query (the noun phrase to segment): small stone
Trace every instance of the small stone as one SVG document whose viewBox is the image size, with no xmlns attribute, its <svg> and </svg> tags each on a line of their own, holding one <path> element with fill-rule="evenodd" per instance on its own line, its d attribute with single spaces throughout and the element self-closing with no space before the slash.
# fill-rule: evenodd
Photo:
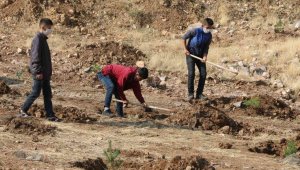
<svg viewBox="0 0 300 170">
<path fill-rule="evenodd" d="M 24 159 L 26 158 L 26 153 L 23 151 L 16 151 L 13 153 L 17 158 Z"/>
<path fill-rule="evenodd" d="M 91 67 L 88 67 L 84 69 L 84 72 L 87 73 L 91 71 Z"/>
<path fill-rule="evenodd" d="M 237 133 L 241 136 L 245 135 L 244 134 L 244 130 L 243 129 L 241 130 Z"/>
<path fill-rule="evenodd" d="M 225 126 L 221 128 L 220 131 L 225 134 L 229 134 L 230 130 L 230 127 L 229 126 Z"/>
<path fill-rule="evenodd" d="M 240 108 L 242 105 L 242 101 L 238 102 L 237 102 L 233 104 L 235 107 Z"/>
<path fill-rule="evenodd" d="M 300 20 L 299 20 L 298 21 L 297 20 L 295 24 L 295 28 L 296 30 L 300 29 Z"/>
<path fill-rule="evenodd" d="M 173 104 L 177 107 L 179 107 L 183 105 L 181 102 L 176 102 Z"/>
<path fill-rule="evenodd" d="M 17 54 L 25 54 L 25 52 L 22 48 L 18 48 L 17 50 Z"/>
<path fill-rule="evenodd" d="M 192 170 L 192 167 L 191 166 L 187 166 L 186 169 L 187 170 Z"/>
<path fill-rule="evenodd" d="M 44 156 L 40 154 L 34 154 L 25 158 L 27 159 L 25 160 L 36 161 L 42 161 L 44 158 Z"/>
</svg>

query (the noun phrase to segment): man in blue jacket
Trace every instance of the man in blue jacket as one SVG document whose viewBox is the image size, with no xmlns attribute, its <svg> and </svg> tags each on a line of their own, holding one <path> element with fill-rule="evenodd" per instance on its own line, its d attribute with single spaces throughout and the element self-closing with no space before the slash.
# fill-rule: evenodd
<svg viewBox="0 0 300 170">
<path fill-rule="evenodd" d="M 47 42 L 48 36 L 52 33 L 52 29 L 53 23 L 50 19 L 46 18 L 41 19 L 39 24 L 40 30 L 33 39 L 31 46 L 30 72 L 31 72 L 33 79 L 33 84 L 32 91 L 21 108 L 20 115 L 22 117 L 26 117 L 28 116 L 27 112 L 33 103 L 39 96 L 42 90 L 43 92 L 44 102 L 44 106 L 46 113 L 46 118 L 50 121 L 58 121 L 58 119 L 53 111 L 52 100 L 51 102 L 52 94 L 50 82 L 52 74 L 52 66 L 50 50 Z"/>
<path fill-rule="evenodd" d="M 213 27 L 214 23 L 212 19 L 208 18 L 204 19 L 202 27 L 194 28 L 190 30 L 185 34 L 184 34 L 182 38 L 186 56 L 186 60 L 188 69 L 188 100 L 190 101 L 195 98 L 194 93 L 194 87 L 195 71 L 195 67 L 196 65 L 200 73 L 200 78 L 198 83 L 198 87 L 196 93 L 196 99 L 206 99 L 206 98 L 203 94 L 204 84 L 205 86 L 206 74 L 206 66 L 205 61 L 206 63 L 209 48 L 212 38 L 211 29 L 213 29 Z M 190 54 L 194 55 L 203 59 L 203 61 L 201 61 L 197 59 L 191 57 Z"/>
</svg>

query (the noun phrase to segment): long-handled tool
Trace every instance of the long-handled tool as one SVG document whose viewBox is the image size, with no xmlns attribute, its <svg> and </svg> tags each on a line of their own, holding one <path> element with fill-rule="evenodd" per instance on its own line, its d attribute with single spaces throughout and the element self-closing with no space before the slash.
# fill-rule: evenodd
<svg viewBox="0 0 300 170">
<path fill-rule="evenodd" d="M 237 75 L 239 73 L 233 70 L 231 70 L 220 65 L 213 63 L 209 61 L 206 61 L 206 63 L 210 64 L 221 69 L 228 71 Z M 190 54 L 190 56 L 201 61 L 202 62 L 203 62 L 205 61 L 201 58 L 194 55 Z"/>
<path fill-rule="evenodd" d="M 160 110 L 172 112 L 173 110 L 165 108 L 158 107 L 154 106 L 148 106 L 148 108 Z M 112 98 L 113 101 L 118 102 L 125 103 L 123 100 L 113 99 Z M 141 104 L 135 103 L 130 103 L 130 104 L 138 106 L 143 106 Z"/>
</svg>

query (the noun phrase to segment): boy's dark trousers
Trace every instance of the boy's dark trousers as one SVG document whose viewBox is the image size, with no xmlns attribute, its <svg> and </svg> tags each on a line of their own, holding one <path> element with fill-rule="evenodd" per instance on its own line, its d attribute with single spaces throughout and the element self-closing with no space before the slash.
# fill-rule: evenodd
<svg viewBox="0 0 300 170">
<path fill-rule="evenodd" d="M 186 59 L 188 70 L 188 90 L 189 96 L 194 96 L 194 87 L 195 71 L 195 67 L 196 65 L 200 73 L 200 78 L 198 83 L 198 87 L 196 93 L 196 97 L 199 97 L 199 95 L 202 95 L 205 84 L 206 76 L 206 64 L 201 62 L 200 60 L 192 58 L 193 57 L 187 56 L 186 55 Z"/>
<path fill-rule="evenodd" d="M 118 99 L 120 100 L 119 94 L 117 90 L 117 86 L 114 80 L 113 80 L 108 76 L 104 76 L 100 71 L 97 75 L 99 80 L 102 82 L 105 87 L 106 91 L 105 101 L 105 105 L 103 106 L 110 108 L 112 98 L 113 94 L 117 100 Z M 119 116 L 123 116 L 123 103 L 117 102 L 116 107 L 116 111 Z"/>
<path fill-rule="evenodd" d="M 33 79 L 33 83 L 32 90 L 31 94 L 28 96 L 24 104 L 21 109 L 25 112 L 27 113 L 27 112 L 33 103 L 40 95 L 41 91 L 43 91 L 44 102 L 44 106 L 46 113 L 46 117 L 51 117 L 55 116 L 53 109 L 51 98 L 52 98 L 52 93 L 51 89 L 50 80 L 39 80 Z"/>
</svg>

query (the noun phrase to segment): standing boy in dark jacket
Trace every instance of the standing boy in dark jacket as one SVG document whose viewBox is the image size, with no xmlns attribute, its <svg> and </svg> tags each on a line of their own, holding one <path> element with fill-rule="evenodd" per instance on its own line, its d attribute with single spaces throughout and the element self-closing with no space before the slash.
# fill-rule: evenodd
<svg viewBox="0 0 300 170">
<path fill-rule="evenodd" d="M 46 116 L 48 120 L 52 121 L 56 121 L 58 120 L 53 111 L 52 100 L 51 102 L 52 94 L 50 82 L 52 74 L 52 67 L 50 50 L 47 42 L 48 36 L 52 33 L 52 29 L 53 23 L 50 19 L 46 18 L 41 19 L 39 24 L 40 30 L 33 39 L 31 46 L 31 52 L 30 69 L 33 79 L 33 85 L 31 94 L 29 95 L 24 104 L 21 108 L 20 115 L 23 117 L 28 117 L 27 112 L 33 103 L 39 96 L 42 90 L 43 91 L 44 101 L 44 107 L 46 112 Z"/>
<path fill-rule="evenodd" d="M 143 80 L 148 78 L 148 69 L 146 68 L 128 67 L 122 65 L 112 64 L 110 65 L 106 65 L 98 75 L 99 80 L 103 83 L 106 89 L 106 93 L 105 100 L 104 110 L 102 114 L 109 116 L 112 116 L 112 113 L 110 109 L 111 99 L 112 101 L 112 95 L 114 94 L 117 100 L 118 99 L 123 100 L 126 105 L 128 104 L 128 101 L 124 93 L 125 90 L 132 89 L 136 97 L 139 101 L 140 103 L 144 105 L 144 107 L 148 107 L 141 93 L 141 87 L 139 81 Z M 123 103 L 118 102 L 117 105 L 116 109 L 118 117 L 123 117 Z"/>
<path fill-rule="evenodd" d="M 203 94 L 204 84 L 205 86 L 206 74 L 206 66 L 205 61 L 206 63 L 209 47 L 212 40 L 212 35 L 210 31 L 213 27 L 214 23 L 212 19 L 208 18 L 207 18 L 202 22 L 203 26 L 199 28 L 195 28 L 191 30 L 188 31 L 182 38 L 186 56 L 186 60 L 188 69 L 188 100 L 190 101 L 195 98 L 194 97 L 194 89 L 195 69 L 195 65 L 196 65 L 200 73 L 200 78 L 198 83 L 198 87 L 196 93 L 196 99 L 206 99 L 206 98 Z M 202 63 L 200 60 L 191 57 L 190 54 L 197 56 L 203 59 Z"/>
</svg>

